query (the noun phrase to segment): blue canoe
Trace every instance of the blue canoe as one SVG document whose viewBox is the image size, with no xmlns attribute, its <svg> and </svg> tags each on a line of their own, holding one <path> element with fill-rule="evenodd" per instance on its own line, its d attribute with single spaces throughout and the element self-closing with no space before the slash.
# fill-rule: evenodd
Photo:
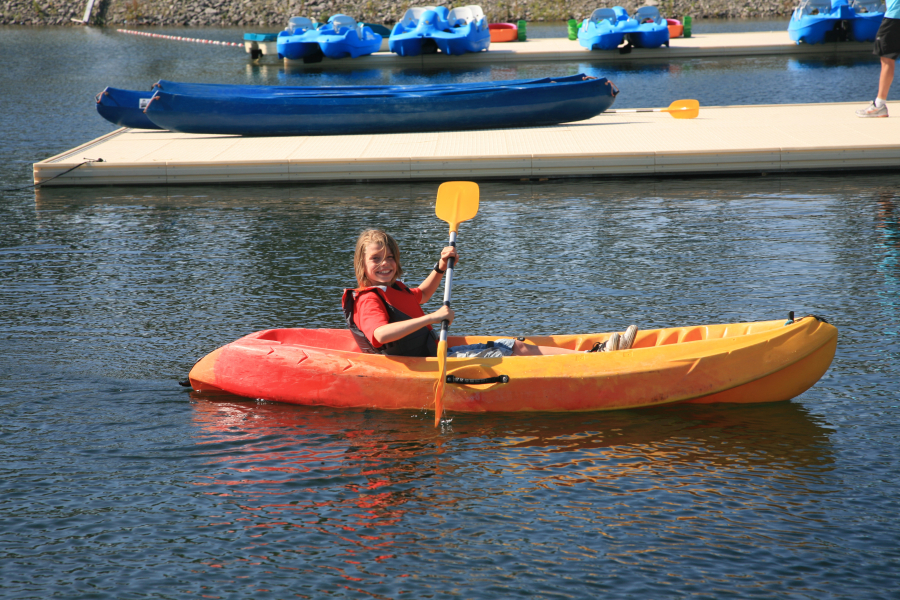
<svg viewBox="0 0 900 600">
<path fill-rule="evenodd" d="M 158 89 L 146 110 L 147 117 L 161 128 L 187 133 L 260 136 L 297 135 L 346 135 L 384 133 L 449 131 L 553 125 L 592 118 L 610 107 L 619 90 L 606 78 L 590 78 L 580 74 L 541 82 L 514 85 L 506 84 L 476 87 L 414 86 L 414 90 L 396 86 L 383 90 L 349 94 L 333 93 L 265 96 L 215 95 L 202 96 L 171 93 Z"/>
<path fill-rule="evenodd" d="M 355 58 L 371 54 L 381 49 L 382 36 L 373 32 L 372 28 L 362 23 L 358 24 L 353 18 L 343 14 L 339 14 L 331 17 L 326 25 L 319 30 L 318 44 L 324 56 L 333 59 L 338 59 L 348 57 Z"/>
<path fill-rule="evenodd" d="M 154 92 L 136 91 L 107 87 L 95 97 L 98 112 L 104 119 L 118 126 L 141 129 L 161 129 L 160 127 L 148 119 L 144 111 Z"/>
<path fill-rule="evenodd" d="M 551 82 L 551 78 L 511 80 L 491 82 L 456 83 L 440 84 L 414 85 L 334 86 L 268 86 L 190 83 L 161 80 L 154 84 L 150 91 L 137 91 L 108 87 L 96 96 L 98 113 L 111 123 L 124 127 L 143 129 L 160 129 L 160 127 L 148 119 L 144 112 L 147 104 L 157 89 L 174 94 L 202 96 L 241 96 L 246 98 L 258 96 L 285 96 L 334 94 L 353 95 L 361 95 L 394 90 L 400 92 L 412 93 L 419 90 L 425 91 L 475 89 L 528 85 Z M 570 78 L 558 78 L 557 81 L 564 81 Z"/>
<path fill-rule="evenodd" d="M 404 16 L 394 27 L 389 39 L 389 50 L 402 56 L 415 56 L 438 52 L 450 55 L 456 55 L 487 50 L 490 44 L 490 33 L 487 21 L 481 8 L 475 4 L 447 11 L 446 7 L 416 7 L 408 9 Z"/>
<path fill-rule="evenodd" d="M 794 11 L 788 26 L 789 38 L 798 44 L 802 43 L 815 44 L 845 41 L 871 42 L 875 40 L 876 34 L 884 16 L 884 4 L 882 0 L 855 0 L 851 3 L 846 0 L 804 0 Z"/>
</svg>

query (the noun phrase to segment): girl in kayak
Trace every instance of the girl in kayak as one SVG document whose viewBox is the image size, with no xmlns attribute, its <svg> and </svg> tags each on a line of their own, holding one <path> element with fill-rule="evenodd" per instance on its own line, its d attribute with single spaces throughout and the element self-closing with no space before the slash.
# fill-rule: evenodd
<svg viewBox="0 0 900 600">
<path fill-rule="evenodd" d="M 455 312 L 445 305 L 426 315 L 420 306 L 430 299 L 439 286 L 450 258 L 458 259 L 458 250 L 452 246 L 443 247 L 438 261 L 423 282 L 416 288 L 409 288 L 399 280 L 403 273 L 399 245 L 389 234 L 380 230 L 366 230 L 358 237 L 354 257 L 354 265 L 358 288 L 344 291 L 342 306 L 348 326 L 364 351 L 399 356 L 437 356 L 437 341 L 431 327 L 446 319 L 452 324 Z M 533 356 L 584 352 L 562 348 L 532 345 L 508 337 L 483 344 L 450 347 L 448 357 L 470 357 Z M 630 338 L 632 343 L 637 330 L 633 325 L 625 337 L 634 329 Z M 591 351 L 605 350 L 606 346 L 597 345 Z M 618 342 L 616 349 L 624 349 L 625 344 Z"/>
</svg>

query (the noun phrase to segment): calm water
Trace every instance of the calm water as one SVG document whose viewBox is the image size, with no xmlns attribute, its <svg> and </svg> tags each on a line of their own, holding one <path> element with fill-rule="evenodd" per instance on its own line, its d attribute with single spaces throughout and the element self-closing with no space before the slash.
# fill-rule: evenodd
<svg viewBox="0 0 900 600">
<path fill-rule="evenodd" d="M 435 431 L 421 413 L 329 410 L 195 396 L 177 385 L 197 358 L 247 332 L 278 326 L 340 327 L 339 290 L 353 282 L 350 261 L 355 236 L 364 226 L 384 226 L 400 238 L 411 282 L 422 279 L 448 232 L 433 212 L 436 183 L 402 184 L 61 189 L 4 191 L 0 208 L 0 596 L 12 598 L 400 598 L 894 598 L 898 597 L 900 357 L 900 174 L 483 183 L 480 214 L 459 231 L 463 258 L 454 288 L 457 332 L 507 334 L 576 332 L 779 318 L 791 310 L 828 316 L 841 330 L 834 366 L 816 386 L 793 401 L 763 406 L 689 406 L 581 415 L 456 416 L 447 431 Z M 107 84 L 141 88 L 159 77 L 200 81 L 297 81 L 274 65 L 250 67 L 241 51 L 153 41 L 94 30 L 0 30 L 0 47 L 10 59 L 0 74 L 0 187 L 29 184 L 30 164 L 111 130 L 93 111 L 91 96 Z M 870 61 L 796 64 L 785 58 L 611 67 L 621 88 L 647 91 L 630 105 L 666 104 L 674 97 L 722 98 L 704 103 L 739 104 L 771 92 L 782 102 L 798 102 L 803 81 L 842 81 L 836 100 L 865 100 L 859 88 L 876 80 Z M 392 72 L 351 76 L 348 81 L 517 76 L 554 67 L 539 65 L 455 73 Z M 195 35 L 225 40 L 225 32 L 202 30 Z"/>
</svg>

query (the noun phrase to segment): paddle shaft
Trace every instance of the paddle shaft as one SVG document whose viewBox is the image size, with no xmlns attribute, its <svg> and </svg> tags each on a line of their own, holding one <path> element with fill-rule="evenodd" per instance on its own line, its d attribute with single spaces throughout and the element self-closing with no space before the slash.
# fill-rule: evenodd
<svg viewBox="0 0 900 600">
<path fill-rule="evenodd" d="M 448 265 L 446 271 L 446 276 L 443 303 L 446 307 L 451 307 L 451 293 L 453 273 L 455 259 L 452 257 L 448 259 Z M 440 342 L 446 343 L 447 337 L 447 333 L 449 326 L 449 321 L 445 319 L 441 323 Z M 457 235 L 456 231 L 450 231 L 449 245 L 455 248 Z"/>
<path fill-rule="evenodd" d="M 686 108 L 678 108 L 674 109 L 668 108 L 663 109 L 659 108 L 654 109 L 626 109 L 608 110 L 603 112 L 610 113 L 632 113 L 655 112 L 670 112 L 678 110 L 686 110 Z"/>
</svg>

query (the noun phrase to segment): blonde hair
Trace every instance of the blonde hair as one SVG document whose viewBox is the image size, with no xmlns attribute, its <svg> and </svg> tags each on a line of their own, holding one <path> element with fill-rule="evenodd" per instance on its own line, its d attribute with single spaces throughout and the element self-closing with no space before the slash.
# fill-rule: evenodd
<svg viewBox="0 0 900 600">
<path fill-rule="evenodd" d="M 383 231 L 374 229 L 364 231 L 359 235 L 356 245 L 354 257 L 354 263 L 355 273 L 359 288 L 372 287 L 374 284 L 368 280 L 365 273 L 366 253 L 366 247 L 370 244 L 376 244 L 381 248 L 386 248 L 389 253 L 393 254 L 397 267 L 397 269 L 394 280 L 401 279 L 403 272 L 399 247 L 397 243 L 390 235 Z"/>
</svg>

